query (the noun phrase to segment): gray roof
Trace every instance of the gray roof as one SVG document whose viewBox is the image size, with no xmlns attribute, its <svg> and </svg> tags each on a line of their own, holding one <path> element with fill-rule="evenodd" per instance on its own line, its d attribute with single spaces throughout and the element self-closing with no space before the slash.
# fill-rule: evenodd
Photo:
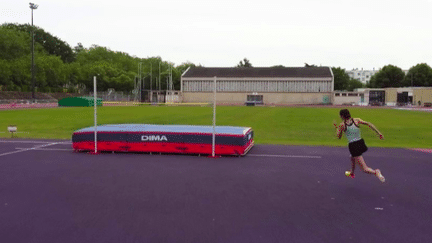
<svg viewBox="0 0 432 243">
<path fill-rule="evenodd" d="M 332 74 L 329 67 L 267 67 L 245 68 L 239 68 L 235 67 L 231 68 L 216 68 L 196 67 L 192 67 L 181 77 L 186 78 L 200 78 L 198 77 L 210 78 L 215 76 L 219 77 L 230 78 L 264 78 L 268 77 L 273 78 L 282 78 L 286 77 L 291 78 L 331 78 Z"/>
</svg>

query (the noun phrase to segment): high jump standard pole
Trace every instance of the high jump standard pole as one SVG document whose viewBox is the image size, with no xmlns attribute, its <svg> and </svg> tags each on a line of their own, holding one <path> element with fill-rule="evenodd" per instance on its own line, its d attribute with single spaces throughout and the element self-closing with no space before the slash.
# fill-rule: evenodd
<svg viewBox="0 0 432 243">
<path fill-rule="evenodd" d="M 94 137 L 95 145 L 95 149 L 94 153 L 97 154 L 97 93 L 96 95 L 97 89 L 96 80 L 96 76 L 94 76 L 94 122 L 95 130 Z"/>
<path fill-rule="evenodd" d="M 218 77 L 214 76 L 214 89 L 213 93 L 214 93 L 213 112 L 213 126 L 212 143 L 212 157 L 215 157 L 215 135 L 216 131 L 215 127 L 216 123 L 216 82 L 217 78 Z"/>
</svg>

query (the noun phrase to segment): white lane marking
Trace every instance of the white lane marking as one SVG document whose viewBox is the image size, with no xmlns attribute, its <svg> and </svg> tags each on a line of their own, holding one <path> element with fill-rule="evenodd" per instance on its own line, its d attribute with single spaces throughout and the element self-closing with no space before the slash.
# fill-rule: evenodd
<svg viewBox="0 0 432 243">
<path fill-rule="evenodd" d="M 42 149 L 42 148 L 53 145 L 60 144 L 72 144 L 72 142 L 55 142 L 57 143 L 52 143 L 44 145 L 34 147 L 30 148 L 15 148 L 20 150 L 12 152 L 5 153 L 0 155 L 1 156 L 32 150 L 53 151 L 71 151 L 74 149 Z M 323 157 L 319 156 L 315 156 L 297 155 L 281 155 L 261 154 L 247 154 L 247 156 L 262 157 L 267 157 L 288 158 L 305 158 L 316 159 L 320 159 Z M 28 143 L 42 143 L 44 142 L 34 141 L 1 141 L 0 139 L 0 142 L 7 142 Z"/>
<path fill-rule="evenodd" d="M 73 149 L 63 149 L 47 148 L 36 148 L 33 150 L 44 151 L 73 151 Z M 14 149 L 23 150 L 28 148 L 16 148 Z"/>
<path fill-rule="evenodd" d="M 292 158 L 308 158 L 319 159 L 323 157 L 319 156 L 310 156 L 292 155 L 274 155 L 256 154 L 251 154 L 247 156 L 265 157 L 273 157 Z M 45 151 L 73 151 L 73 149 L 67 149 L 43 148 L 34 148 L 34 150 Z M 14 148 L 17 149 L 24 150 L 27 148 Z"/>
<path fill-rule="evenodd" d="M 319 156 L 311 156 L 295 155 L 277 155 L 261 154 L 248 154 L 245 156 L 249 156 L 264 157 L 272 157 L 289 158 L 305 158 L 320 159 L 323 157 Z"/>
<path fill-rule="evenodd" d="M 28 143 L 41 144 L 45 144 L 48 142 L 36 141 L 8 141 L 0 140 L 0 143 Z"/>
<path fill-rule="evenodd" d="M 0 155 L 1 156 L 2 156 L 18 153 L 36 149 L 45 147 L 55 145 L 60 143 L 49 143 L 51 144 L 47 144 L 34 147 L 25 149 L 22 149 L 17 151 L 9 152 L 1 154 Z"/>
<path fill-rule="evenodd" d="M 38 144 L 45 144 L 49 142 L 44 141 L 46 142 L 40 141 L 12 141 L 0 140 L 0 143 L 21 143 Z M 66 141 L 64 142 L 58 142 L 58 144 L 72 144 L 72 142 Z"/>
</svg>

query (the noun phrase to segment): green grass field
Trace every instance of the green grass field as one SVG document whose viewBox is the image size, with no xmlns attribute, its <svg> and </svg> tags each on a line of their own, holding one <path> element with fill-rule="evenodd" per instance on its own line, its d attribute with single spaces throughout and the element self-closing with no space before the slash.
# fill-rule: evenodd
<svg viewBox="0 0 432 243">
<path fill-rule="evenodd" d="M 338 108 L 286 107 L 245 107 L 219 106 L 217 110 L 217 125 L 244 126 L 252 127 L 255 132 L 255 143 L 260 144 L 317 145 L 330 146 L 346 146 L 346 138 L 339 140 L 334 137 L 335 130 L 332 124 L 333 120 L 340 121 Z M 350 108 L 351 114 L 364 120 L 372 122 L 385 135 L 385 140 L 379 140 L 369 128 L 363 126 L 362 133 L 369 147 L 379 147 L 432 148 L 432 113 L 416 111 L 385 109 Z M 8 125 L 17 125 L 18 131 L 17 137 L 24 138 L 70 139 L 74 130 L 93 125 L 93 107 L 84 108 L 66 108 L 7 110 L 0 111 L 0 137 L 5 138 L 11 137 L 7 130 Z M 132 107 L 98 107 L 98 124 L 138 123 L 143 124 L 173 124 L 212 125 L 212 107 L 155 106 L 134 106 Z"/>
</svg>

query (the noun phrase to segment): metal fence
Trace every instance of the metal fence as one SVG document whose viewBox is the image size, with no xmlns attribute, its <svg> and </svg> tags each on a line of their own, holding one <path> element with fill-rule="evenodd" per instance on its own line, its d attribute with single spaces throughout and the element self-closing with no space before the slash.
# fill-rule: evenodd
<svg viewBox="0 0 432 243">
<path fill-rule="evenodd" d="M 35 99 L 34 101 L 31 99 L 3 99 L 5 100 L 0 100 L 0 104 L 30 104 L 34 103 L 39 104 L 53 103 L 57 103 L 58 101 L 55 99 Z"/>
<path fill-rule="evenodd" d="M 97 97 L 102 99 L 104 101 L 138 101 L 139 99 L 139 95 L 135 92 L 131 92 L 111 91 L 106 91 L 104 92 L 97 92 Z M 85 96 L 89 96 L 93 97 L 93 92 L 91 92 Z"/>
<path fill-rule="evenodd" d="M 142 90 L 141 94 L 136 90 L 129 92 L 113 91 L 109 91 L 97 92 L 97 97 L 102 99 L 104 101 L 132 102 L 136 102 L 141 101 L 141 102 L 162 103 L 168 102 L 169 103 L 176 103 L 180 102 L 180 97 L 177 91 L 158 91 Z M 35 102 L 31 99 L 0 99 L 0 104 L 20 104 L 43 103 L 58 103 L 58 99 L 35 99 Z M 88 93 L 82 93 L 78 96 L 86 96 L 93 97 L 94 93 L 90 92 Z"/>
</svg>

